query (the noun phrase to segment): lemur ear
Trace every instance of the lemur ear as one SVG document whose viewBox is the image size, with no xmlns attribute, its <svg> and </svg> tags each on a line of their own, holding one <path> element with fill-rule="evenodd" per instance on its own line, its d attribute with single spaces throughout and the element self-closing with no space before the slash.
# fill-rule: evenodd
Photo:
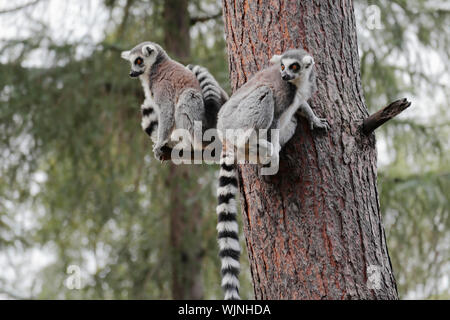
<svg viewBox="0 0 450 320">
<path fill-rule="evenodd" d="M 271 59 L 270 58 L 270 63 L 273 64 L 279 63 L 281 61 L 281 57 L 283 56 L 279 55 L 273 55 Z"/>
<path fill-rule="evenodd" d="M 131 51 L 125 51 L 121 52 L 121 58 L 126 59 L 124 60 L 129 60 L 130 52 Z"/>
<path fill-rule="evenodd" d="M 147 57 L 151 55 L 151 54 L 154 50 L 153 46 L 149 45 L 146 45 L 142 47 L 142 54 Z"/>
<path fill-rule="evenodd" d="M 302 62 L 306 69 L 307 68 L 308 68 L 312 66 L 313 64 L 314 66 L 314 61 L 313 57 L 312 57 L 308 55 L 307 55 L 302 58 Z"/>
</svg>

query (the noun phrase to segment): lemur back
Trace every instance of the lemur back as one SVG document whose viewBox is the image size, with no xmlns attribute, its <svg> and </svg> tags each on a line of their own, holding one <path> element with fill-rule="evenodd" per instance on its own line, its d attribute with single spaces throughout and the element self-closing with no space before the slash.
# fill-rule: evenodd
<svg viewBox="0 0 450 320">
<path fill-rule="evenodd" d="M 201 88 L 202 92 L 205 109 L 206 124 L 204 129 L 216 128 L 217 116 L 219 111 L 222 106 L 229 98 L 226 92 L 222 88 L 211 73 L 204 67 L 190 64 L 191 65 L 186 66 L 193 74 L 198 84 Z M 156 142 L 156 130 L 158 123 L 157 111 L 152 108 L 148 108 L 146 109 L 142 109 L 142 121 L 141 125 L 143 129 L 154 142 Z"/>
<path fill-rule="evenodd" d="M 223 131 L 232 128 L 242 128 L 241 123 L 234 121 L 236 120 L 234 112 L 239 105 L 239 103 L 253 93 L 256 88 L 265 87 L 269 88 L 273 95 L 275 109 L 274 112 L 276 117 L 293 102 L 296 91 L 295 85 L 281 79 L 280 74 L 276 65 L 273 65 L 258 72 L 234 94 L 232 96 L 227 104 L 231 108 L 222 108 L 219 113 L 218 129 Z"/>
<path fill-rule="evenodd" d="M 170 95 L 175 95 L 171 98 L 176 102 L 179 98 L 182 92 L 190 88 L 201 91 L 201 88 L 199 82 L 193 73 L 188 71 L 183 65 L 173 60 L 164 60 L 156 60 L 149 74 L 149 82 L 150 90 L 152 93 L 156 90 L 165 90 Z"/>
</svg>

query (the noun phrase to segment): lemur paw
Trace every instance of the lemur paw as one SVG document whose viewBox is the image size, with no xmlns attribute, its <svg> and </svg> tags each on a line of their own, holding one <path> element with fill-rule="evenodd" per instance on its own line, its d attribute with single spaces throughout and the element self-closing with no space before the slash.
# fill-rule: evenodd
<svg viewBox="0 0 450 320">
<path fill-rule="evenodd" d="M 310 125 L 312 130 L 316 128 L 318 129 L 322 129 L 326 131 L 327 133 L 330 128 L 330 127 L 326 119 L 324 118 L 315 118 L 311 123 Z"/>
<path fill-rule="evenodd" d="M 275 175 L 278 171 L 279 169 L 279 157 L 278 153 L 274 153 L 270 159 L 269 162 L 261 164 L 259 167 L 259 174 L 267 184 L 269 182 L 271 181 L 271 176 Z"/>
<path fill-rule="evenodd" d="M 162 144 L 156 144 L 153 149 L 154 155 L 157 160 L 162 161 L 163 152 L 162 148 L 165 146 Z"/>
</svg>

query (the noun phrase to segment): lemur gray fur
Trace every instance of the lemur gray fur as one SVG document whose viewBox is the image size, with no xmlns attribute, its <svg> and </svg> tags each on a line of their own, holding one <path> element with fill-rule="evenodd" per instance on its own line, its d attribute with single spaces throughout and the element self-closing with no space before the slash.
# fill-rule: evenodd
<svg viewBox="0 0 450 320">
<path fill-rule="evenodd" d="M 316 88 L 315 83 L 315 76 L 313 68 L 314 60 L 307 52 L 301 49 L 287 50 L 282 56 L 274 56 L 271 60 L 272 65 L 254 75 L 250 80 L 234 93 L 230 99 L 223 105 L 218 114 L 217 128 L 224 147 L 220 160 L 219 185 L 217 193 L 218 197 L 218 205 L 216 210 L 218 217 L 217 225 L 221 263 L 222 282 L 221 284 L 225 292 L 225 299 L 239 299 L 239 282 L 238 277 L 240 269 L 239 257 L 240 249 L 236 216 L 237 211 L 235 198 L 238 186 L 237 176 L 236 159 L 234 152 L 234 145 L 230 153 L 229 144 L 234 144 L 236 140 L 230 141 L 225 133 L 227 129 L 255 129 L 280 129 L 279 142 L 272 141 L 272 155 L 278 162 L 278 152 L 293 135 L 298 124 L 294 115 L 297 110 L 309 121 L 311 129 L 317 128 L 327 130 L 329 129 L 327 121 L 316 116 L 307 102 Z"/>
<path fill-rule="evenodd" d="M 215 128 L 218 110 L 228 98 L 228 96 L 207 69 L 199 66 L 190 66 L 186 67 L 171 59 L 167 54 L 158 44 L 151 42 L 143 42 L 132 49 L 121 53 L 121 57 L 130 62 L 131 66 L 130 77 L 139 77 L 145 93 L 145 102 L 141 105 L 142 117 L 141 127 L 155 141 L 153 150 L 156 158 L 161 159 L 163 146 L 173 147 L 178 142 L 170 138 L 174 129 L 186 129 L 190 134 L 189 140 L 192 141 L 194 126 L 194 121 L 201 121 L 203 130 Z M 203 146 L 194 146 L 195 149 Z"/>
</svg>

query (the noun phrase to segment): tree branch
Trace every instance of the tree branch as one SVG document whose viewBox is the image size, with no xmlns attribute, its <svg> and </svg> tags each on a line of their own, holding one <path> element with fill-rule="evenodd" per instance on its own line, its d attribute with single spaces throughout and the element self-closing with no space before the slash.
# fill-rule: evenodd
<svg viewBox="0 0 450 320">
<path fill-rule="evenodd" d="M 411 101 L 410 103 L 406 98 L 398 100 L 391 103 L 387 106 L 375 113 L 371 115 L 363 121 L 362 129 L 364 134 L 368 135 L 380 126 L 386 122 L 399 114 L 411 105 Z"/>
<path fill-rule="evenodd" d="M 12 13 L 13 12 L 21 10 L 28 7 L 33 6 L 40 2 L 42 0 L 35 0 L 26 4 L 16 7 L 8 9 L 2 10 L 1 9 L 0 14 Z"/>
<path fill-rule="evenodd" d="M 218 12 L 218 13 L 207 16 L 199 17 L 191 17 L 190 20 L 190 24 L 191 26 L 199 22 L 204 22 L 215 19 L 222 16 L 222 12 Z"/>
</svg>

